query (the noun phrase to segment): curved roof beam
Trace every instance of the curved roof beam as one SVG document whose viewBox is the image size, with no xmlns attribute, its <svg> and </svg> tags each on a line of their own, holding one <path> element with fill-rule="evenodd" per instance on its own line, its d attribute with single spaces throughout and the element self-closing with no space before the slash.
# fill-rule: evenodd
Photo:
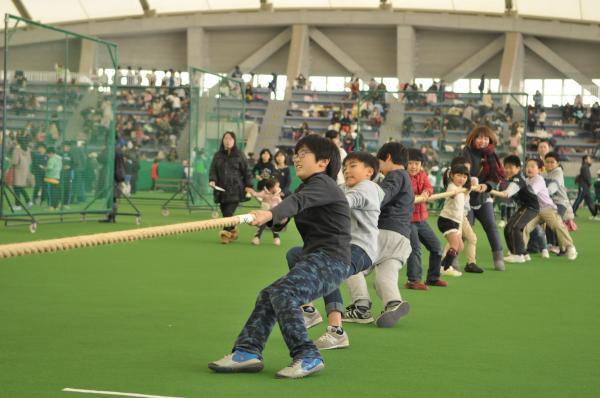
<svg viewBox="0 0 600 398">
<path fill-rule="evenodd" d="M 21 17 L 26 18 L 30 20 L 34 20 L 33 19 L 25 6 L 21 0 L 12 0 L 12 1 L 14 5 L 17 9 Z"/>
</svg>

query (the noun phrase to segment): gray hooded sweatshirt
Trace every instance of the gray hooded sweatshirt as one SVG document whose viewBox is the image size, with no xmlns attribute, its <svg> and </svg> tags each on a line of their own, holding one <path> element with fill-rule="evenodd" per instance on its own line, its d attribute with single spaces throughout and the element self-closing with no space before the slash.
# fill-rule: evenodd
<svg viewBox="0 0 600 398">
<path fill-rule="evenodd" d="M 378 221 L 380 214 L 380 206 L 384 196 L 384 192 L 375 182 L 368 180 L 364 180 L 352 187 L 348 187 L 344 185 L 340 185 L 345 194 L 349 204 L 351 212 L 351 244 L 357 245 L 364 250 L 373 262 L 377 259 L 378 251 Z"/>
</svg>

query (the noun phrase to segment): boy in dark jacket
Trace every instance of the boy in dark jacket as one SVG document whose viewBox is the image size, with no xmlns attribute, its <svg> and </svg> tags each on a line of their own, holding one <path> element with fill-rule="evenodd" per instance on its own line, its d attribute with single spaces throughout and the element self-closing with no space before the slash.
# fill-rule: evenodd
<svg viewBox="0 0 600 398">
<path fill-rule="evenodd" d="M 295 224 L 304 242 L 301 256 L 288 273 L 260 292 L 253 311 L 236 341 L 232 353 L 219 360 L 209 363 L 209 368 L 217 372 L 257 372 L 263 369 L 262 353 L 274 325 L 277 321 L 293 361 L 291 365 L 279 371 L 276 377 L 287 378 L 300 378 L 322 370 L 324 363 L 319 351 L 308 335 L 301 309 L 301 305 L 333 292 L 348 275 L 350 267 L 350 209 L 347 199 L 335 180 L 340 168 L 340 152 L 331 141 L 316 135 L 310 135 L 301 139 L 295 147 L 294 164 L 302 183 L 297 190 L 280 204 L 269 211 L 260 210 L 252 212 L 255 226 L 270 222 L 278 224 L 286 218 L 295 217 Z"/>
<path fill-rule="evenodd" d="M 426 202 L 415 204 L 412 220 L 410 240 L 412 251 L 407 263 L 407 274 L 408 280 L 404 287 L 409 289 L 422 290 L 428 290 L 427 285 L 444 287 L 447 286 L 447 282 L 440 279 L 440 267 L 442 255 L 442 249 L 441 244 L 435 233 L 427 222 L 428 216 L 427 206 Z M 423 160 L 422 153 L 417 149 L 409 149 L 408 170 L 415 195 L 427 198 L 433 193 L 433 188 L 430 183 L 427 175 L 422 168 Z M 429 264 L 426 282 L 424 284 L 421 280 L 422 271 L 421 262 L 421 243 L 425 246 L 430 253 L 429 258 Z"/>
</svg>

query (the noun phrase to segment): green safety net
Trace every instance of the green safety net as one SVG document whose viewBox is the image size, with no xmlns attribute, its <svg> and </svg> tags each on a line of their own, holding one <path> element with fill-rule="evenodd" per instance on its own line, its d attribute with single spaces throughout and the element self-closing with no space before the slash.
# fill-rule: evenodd
<svg viewBox="0 0 600 398">
<path fill-rule="evenodd" d="M 3 67 L 2 92 L 2 124 L 0 174 L 2 181 L 0 189 L 0 217 L 32 219 L 38 216 L 75 213 L 80 214 L 105 214 L 112 210 L 115 135 L 116 85 L 95 76 L 99 67 L 116 69 L 118 64 L 118 49 L 116 44 L 6 14 L 1 57 Z"/>
</svg>

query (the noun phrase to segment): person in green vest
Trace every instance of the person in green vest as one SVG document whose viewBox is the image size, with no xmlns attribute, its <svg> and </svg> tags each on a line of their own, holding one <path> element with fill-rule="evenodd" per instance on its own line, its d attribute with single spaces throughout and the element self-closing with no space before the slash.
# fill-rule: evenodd
<svg viewBox="0 0 600 398">
<path fill-rule="evenodd" d="M 206 156 L 204 149 L 195 148 L 195 156 L 192 170 L 193 174 L 193 181 L 200 194 L 204 194 L 208 193 L 208 164 Z"/>
</svg>

